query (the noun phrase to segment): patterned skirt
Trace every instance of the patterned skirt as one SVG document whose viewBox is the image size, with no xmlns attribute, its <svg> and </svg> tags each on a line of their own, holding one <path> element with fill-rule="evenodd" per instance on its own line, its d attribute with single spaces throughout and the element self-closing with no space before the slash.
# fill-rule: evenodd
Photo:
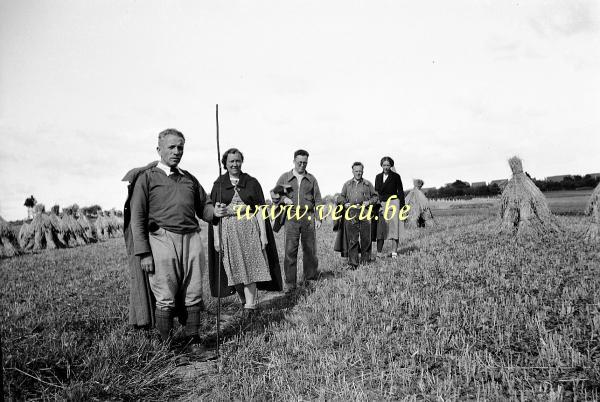
<svg viewBox="0 0 600 402">
<path fill-rule="evenodd" d="M 236 216 L 230 216 L 222 218 L 222 232 L 224 256 L 223 261 L 224 268 L 228 278 L 228 286 L 240 284 L 246 285 L 252 283 L 270 281 L 271 278 L 267 262 L 266 254 L 262 248 L 260 237 L 260 229 L 256 216 L 251 219 L 242 219 L 238 220 Z"/>
</svg>

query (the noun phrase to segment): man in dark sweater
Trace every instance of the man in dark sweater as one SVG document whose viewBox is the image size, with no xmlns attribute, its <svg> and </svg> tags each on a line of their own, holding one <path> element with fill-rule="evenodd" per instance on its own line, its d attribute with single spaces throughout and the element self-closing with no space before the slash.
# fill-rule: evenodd
<svg viewBox="0 0 600 402">
<path fill-rule="evenodd" d="M 174 311 L 185 308 L 186 313 L 185 334 L 195 341 L 198 337 L 202 304 L 201 267 L 205 262 L 197 216 L 206 221 L 211 223 L 224 214 L 224 207 L 220 205 L 215 208 L 195 177 L 188 172 L 177 167 L 183 155 L 185 139 L 182 133 L 173 129 L 166 129 L 159 134 L 157 151 L 161 158 L 156 167 L 148 168 L 137 178 L 131 199 L 131 226 L 133 241 L 134 254 L 140 257 L 142 270 L 148 273 L 149 284 L 156 301 L 155 319 L 157 329 L 164 340 L 169 339 L 173 324 Z"/>
</svg>

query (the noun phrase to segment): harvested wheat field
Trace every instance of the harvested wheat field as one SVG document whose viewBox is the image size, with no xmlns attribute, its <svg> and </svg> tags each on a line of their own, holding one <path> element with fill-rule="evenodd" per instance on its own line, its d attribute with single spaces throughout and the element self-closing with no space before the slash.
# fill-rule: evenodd
<svg viewBox="0 0 600 402">
<path fill-rule="evenodd" d="M 71 249 L 59 249 L 0 261 L 4 394 L 10 399 L 73 399 L 296 400 L 464 400 L 469 399 L 600 400 L 600 250 L 597 245 L 580 241 L 589 219 L 583 216 L 560 216 L 556 218 L 564 232 L 559 236 L 518 238 L 498 234 L 495 208 L 474 208 L 467 214 L 439 216 L 436 226 L 410 233 L 410 238 L 403 239 L 400 259 L 384 259 L 349 272 L 333 249 L 334 234 L 329 221 L 317 232 L 322 279 L 301 286 L 296 293 L 265 305 L 255 318 L 242 317 L 236 300 L 225 300 L 224 308 L 226 321 L 220 359 L 204 362 L 161 346 L 157 333 L 136 332 L 127 326 L 127 268 L 122 238 Z M 204 324 L 206 346 L 214 348 L 214 301 L 207 298 L 209 311 Z M 282 258 L 281 235 L 277 235 L 278 249 Z"/>
</svg>

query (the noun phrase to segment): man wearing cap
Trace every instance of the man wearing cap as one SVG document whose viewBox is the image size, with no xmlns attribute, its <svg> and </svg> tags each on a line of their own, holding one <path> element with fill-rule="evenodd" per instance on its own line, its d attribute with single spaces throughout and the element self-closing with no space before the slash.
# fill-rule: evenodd
<svg viewBox="0 0 600 402">
<path fill-rule="evenodd" d="M 277 182 L 276 186 L 287 189 L 286 195 L 281 196 L 272 191 L 271 196 L 274 202 L 280 205 L 288 205 L 291 211 L 298 211 L 300 214 L 293 214 L 285 220 L 285 256 L 284 260 L 285 282 L 285 291 L 289 292 L 295 288 L 297 283 L 297 260 L 299 244 L 302 243 L 304 279 L 311 280 L 318 278 L 318 264 L 316 238 L 316 230 L 322 224 L 315 212 L 317 206 L 322 205 L 322 199 L 318 183 L 315 177 L 306 171 L 309 155 L 307 151 L 301 149 L 294 152 L 294 166 L 292 170 L 281 175 Z"/>
<path fill-rule="evenodd" d="M 179 316 L 180 322 L 185 323 L 185 335 L 193 342 L 197 342 L 200 323 L 200 313 L 202 306 L 201 266 L 205 263 L 198 222 L 196 216 L 211 223 L 224 214 L 224 206 L 215 208 L 197 179 L 188 172 L 177 167 L 183 155 L 185 139 L 182 133 L 174 129 L 166 129 L 159 134 L 157 151 L 161 160 L 155 165 L 144 170 L 136 179 L 130 203 L 131 209 L 131 230 L 133 242 L 133 252 L 140 260 L 141 269 L 147 273 L 149 284 L 156 301 L 155 324 L 163 340 L 169 340 L 173 326 L 173 318 L 176 311 L 184 311 Z"/>
</svg>

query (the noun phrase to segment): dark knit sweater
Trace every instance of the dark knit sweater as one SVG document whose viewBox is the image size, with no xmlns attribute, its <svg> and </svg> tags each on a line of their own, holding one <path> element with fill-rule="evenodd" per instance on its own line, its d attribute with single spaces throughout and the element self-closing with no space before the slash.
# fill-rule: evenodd
<svg viewBox="0 0 600 402">
<path fill-rule="evenodd" d="M 194 176 L 186 172 L 176 180 L 166 175 L 160 168 L 154 167 L 143 172 L 136 181 L 131 200 L 131 225 L 133 237 L 135 255 L 140 255 L 151 251 L 148 239 L 148 233 L 162 228 L 168 231 L 181 234 L 197 231 L 199 227 L 196 215 L 208 222 L 212 222 L 214 209 L 211 201 L 207 196 L 204 190 Z"/>
</svg>

